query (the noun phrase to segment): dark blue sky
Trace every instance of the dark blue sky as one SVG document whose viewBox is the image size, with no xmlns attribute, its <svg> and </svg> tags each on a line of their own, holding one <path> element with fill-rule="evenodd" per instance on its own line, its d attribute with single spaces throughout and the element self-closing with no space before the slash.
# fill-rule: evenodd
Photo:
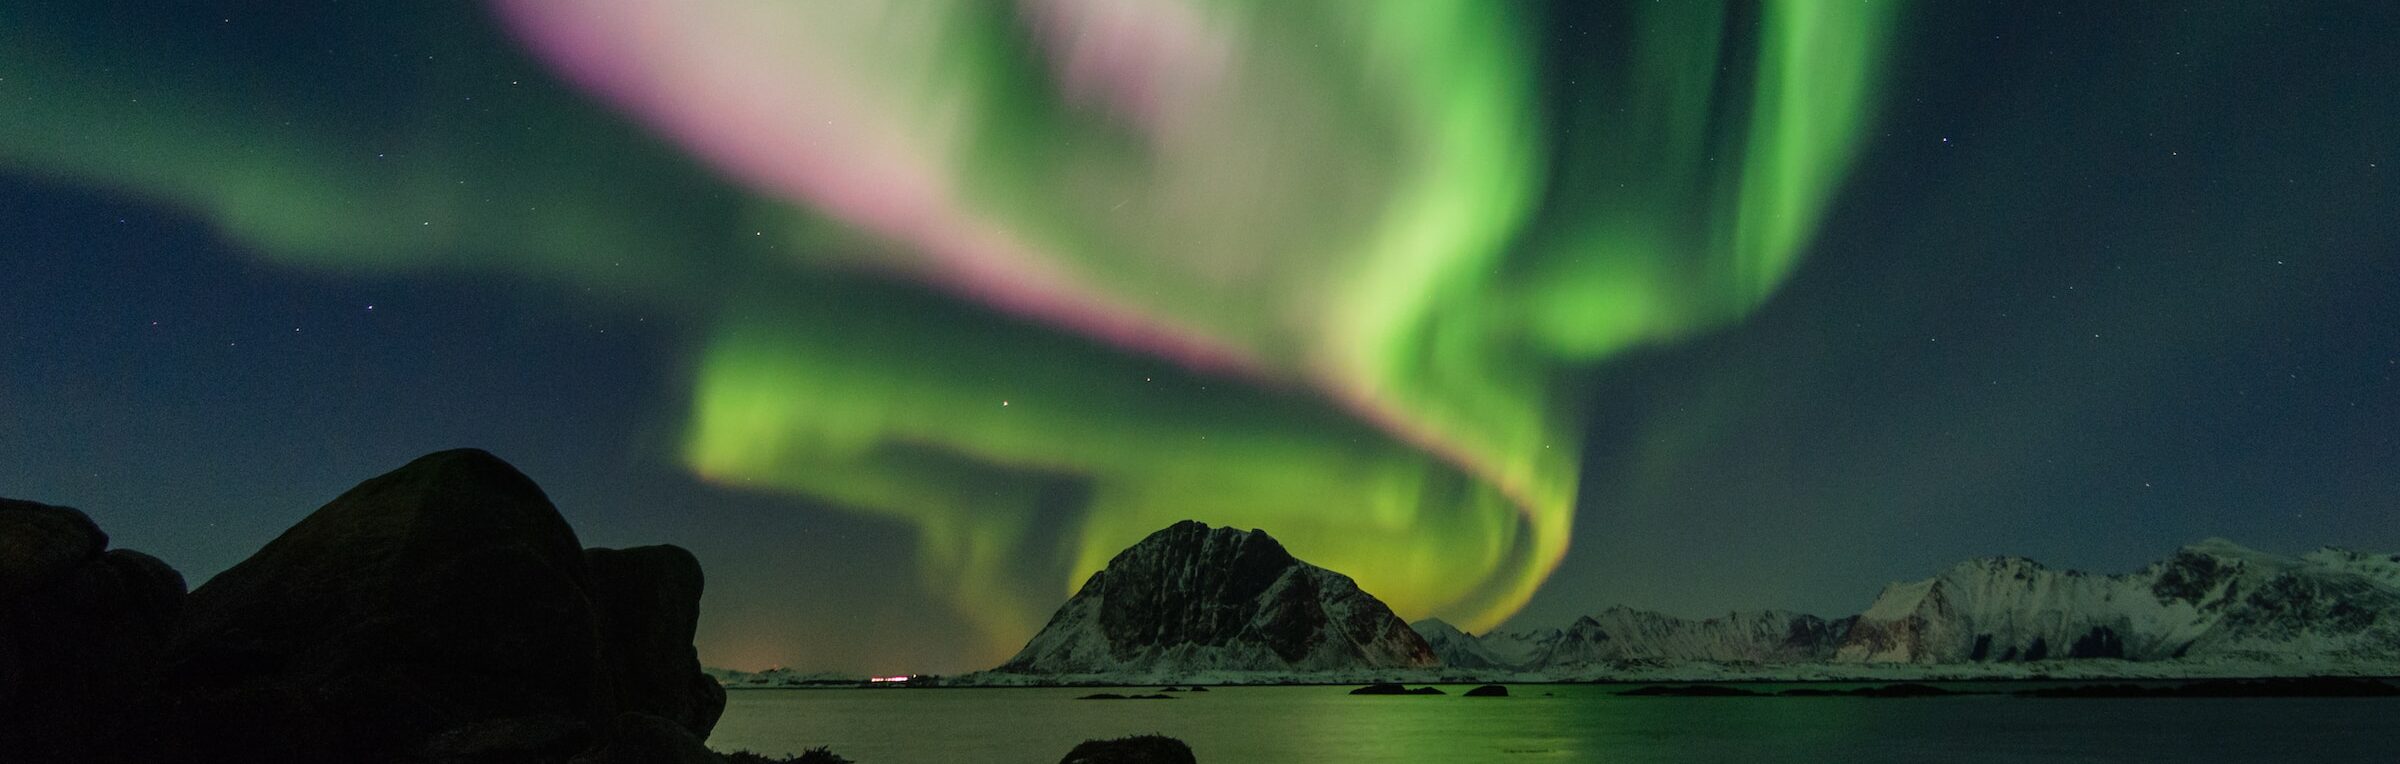
<svg viewBox="0 0 2400 764">
<path fill-rule="evenodd" d="M 2288 553 L 2331 544 L 2378 550 L 2400 547 L 2400 236 L 2392 169 L 2400 153 L 2400 91 L 2363 73 L 2395 70 L 2400 57 L 2370 29 L 2390 28 L 2391 9 L 2328 5 L 2281 9 L 2016 6 L 1925 22 L 1876 141 L 1806 264 L 1778 299 L 1739 328 L 1605 371 L 1575 553 L 1558 578 L 1609 582 L 1606 590 L 1545 597 L 1526 618 L 1563 615 L 1615 597 L 1670 610 L 1683 603 L 1788 604 L 1828 613 L 1861 606 L 1877 584 L 1973 555 L 2013 554 L 2100 572 L 2129 569 L 2206 535 Z M 1651 442 L 1611 440 L 1610 431 L 1669 433 Z"/>
</svg>

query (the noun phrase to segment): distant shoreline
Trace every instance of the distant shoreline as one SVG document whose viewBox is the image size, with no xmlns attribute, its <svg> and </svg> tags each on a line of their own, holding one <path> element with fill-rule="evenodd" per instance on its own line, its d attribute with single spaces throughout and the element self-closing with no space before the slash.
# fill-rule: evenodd
<svg viewBox="0 0 2400 764">
<path fill-rule="evenodd" d="M 1399 682 L 1403 684 L 1434 686 L 1471 686 L 1494 684 L 1517 686 L 1558 686 L 1603 685 L 1634 686 L 1665 685 L 1880 685 L 1899 683 L 1953 684 L 2037 684 L 2084 685 L 2190 683 L 2222 681 L 2261 682 L 2319 679 L 2348 679 L 2400 683 L 2400 673 L 2388 674 L 2303 674 L 2173 677 L 2007 677 L 1899 679 L 1888 678 L 1728 679 L 1680 679 L 1660 678 L 1581 680 L 1502 681 L 1459 680 L 1449 679 Z M 1000 690 L 1140 688 L 1176 685 L 1221 688 L 1262 687 L 1348 687 L 1371 683 L 1355 681 L 1298 681 L 1290 682 L 1218 683 L 1202 682 L 1108 682 L 1036 684 L 951 684 L 916 686 L 882 686 L 862 684 L 770 685 L 725 685 L 728 692 L 770 691 L 935 690 Z"/>
</svg>

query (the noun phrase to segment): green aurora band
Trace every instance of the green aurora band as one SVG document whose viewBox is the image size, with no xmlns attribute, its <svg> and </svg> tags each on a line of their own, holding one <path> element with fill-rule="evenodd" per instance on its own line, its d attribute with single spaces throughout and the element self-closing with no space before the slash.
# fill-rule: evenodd
<svg viewBox="0 0 2400 764">
<path fill-rule="evenodd" d="M 1722 326 L 1763 303 L 1796 265 L 1864 130 L 1894 3 L 1787 0 L 1541 7 L 1463 1 L 1153 4 L 1150 17 L 1100 3 L 779 4 L 748 0 L 606 6 L 527 0 L 500 3 L 499 19 L 462 9 L 373 8 L 241 34 L 111 34 L 106 8 L 0 9 L 1 98 L 0 169 L 147 195 L 202 216 L 267 259 L 336 273 L 377 274 L 443 269 L 505 274 L 611 304 L 677 311 L 713 328 L 700 348 L 682 459 L 712 481 L 809 496 L 916 527 L 924 580 L 984 630 L 994 656 L 1015 647 L 1071 587 L 1140 536 L 1181 518 L 1271 530 L 1302 558 L 1346 572 L 1409 618 L 1438 615 L 1480 632 L 1520 608 L 1566 551 L 1575 505 L 1580 371 L 1628 349 Z M 882 197 L 808 173 L 921 181 L 923 204 L 900 216 L 878 214 Z M 785 110 L 716 107 L 761 84 L 785 86 Z M 859 125 L 850 133 L 807 133 L 791 114 Z M 860 141 L 854 150 L 788 148 L 814 138 Z M 1585 34 L 1537 36 L 1571 12 Z"/>
</svg>

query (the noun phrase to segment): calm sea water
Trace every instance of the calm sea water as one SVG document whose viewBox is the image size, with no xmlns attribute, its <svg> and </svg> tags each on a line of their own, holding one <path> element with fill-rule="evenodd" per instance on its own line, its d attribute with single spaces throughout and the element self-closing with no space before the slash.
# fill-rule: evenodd
<svg viewBox="0 0 2400 764">
<path fill-rule="evenodd" d="M 1510 698 L 1464 698 L 1458 685 L 1445 696 L 1360 697 L 1341 687 L 1232 687 L 1159 701 L 1078 701 L 1092 692 L 1153 692 L 1157 687 L 1114 689 L 735 690 L 709 743 L 719 749 L 791 754 L 820 744 L 863 764 L 923 762 L 1055 762 L 1082 739 L 1159 732 L 1189 742 L 1203 764 L 1243 762 L 1563 762 L 1659 760 L 1766 761 L 2400 761 L 2400 699 L 2026 699 L 2001 696 L 1922 698 L 1628 698 L 1611 695 L 1625 685 L 1517 685 Z"/>
</svg>

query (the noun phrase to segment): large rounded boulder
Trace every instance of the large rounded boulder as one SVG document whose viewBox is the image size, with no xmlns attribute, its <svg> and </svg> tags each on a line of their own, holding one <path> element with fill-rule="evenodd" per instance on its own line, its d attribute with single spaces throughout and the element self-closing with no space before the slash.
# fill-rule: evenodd
<svg viewBox="0 0 2400 764">
<path fill-rule="evenodd" d="M 703 570 L 695 557 L 687 551 L 669 544 L 621 549 L 586 549 L 591 598 L 598 611 L 618 709 L 667 719 L 702 737 L 708 734 L 722 712 L 726 700 L 724 686 L 704 673 L 693 642 L 704 584 Z"/>
<path fill-rule="evenodd" d="M 215 749 L 201 754 L 284 760 L 379 760 L 390 752 L 414 749 L 439 732 L 495 720 L 561 717 L 602 724 L 615 712 L 599 617 L 588 595 L 589 576 L 577 537 L 539 487 L 512 466 L 481 450 L 455 450 L 431 454 L 346 492 L 189 596 L 173 672 L 185 701 L 180 722 L 188 739 Z"/>
</svg>

